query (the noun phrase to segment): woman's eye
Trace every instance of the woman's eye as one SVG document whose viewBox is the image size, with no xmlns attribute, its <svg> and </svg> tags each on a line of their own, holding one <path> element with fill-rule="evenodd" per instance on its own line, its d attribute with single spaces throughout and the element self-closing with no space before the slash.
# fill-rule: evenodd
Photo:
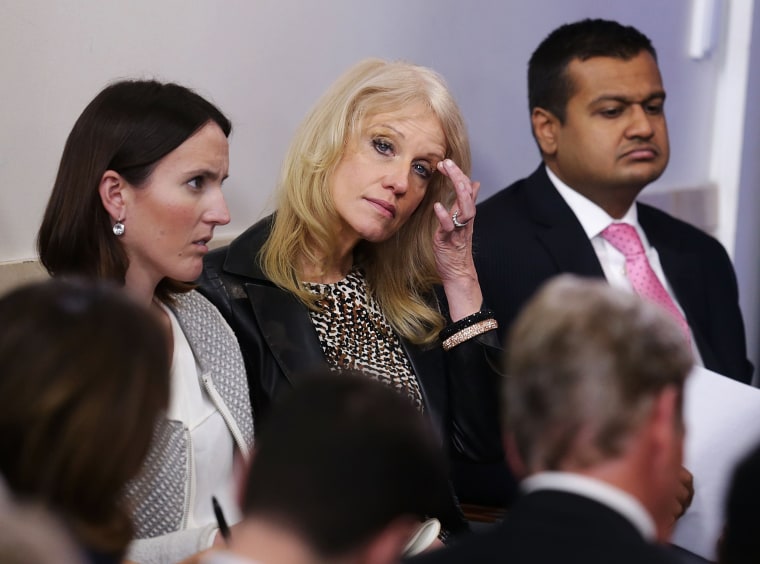
<svg viewBox="0 0 760 564">
<path fill-rule="evenodd" d="M 197 176 L 190 180 L 189 180 L 187 184 L 191 186 L 193 188 L 198 189 L 202 188 L 203 184 L 203 179 L 201 176 Z"/>
<path fill-rule="evenodd" d="M 413 163 L 412 168 L 417 175 L 426 180 L 432 176 L 432 171 L 429 167 L 422 163 Z"/>
<path fill-rule="evenodd" d="M 393 153 L 394 148 L 392 144 L 386 140 L 382 139 L 373 139 L 372 143 L 376 151 L 381 154 L 385 155 L 389 155 Z"/>
</svg>

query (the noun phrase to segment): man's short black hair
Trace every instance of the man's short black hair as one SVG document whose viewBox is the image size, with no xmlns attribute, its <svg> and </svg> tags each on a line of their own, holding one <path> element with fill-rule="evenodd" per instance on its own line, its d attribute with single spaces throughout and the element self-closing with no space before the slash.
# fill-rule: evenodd
<svg viewBox="0 0 760 564">
<path fill-rule="evenodd" d="M 625 26 L 614 21 L 599 19 L 586 19 L 581 21 L 563 25 L 551 32 L 541 43 L 533 53 L 529 62 L 528 75 L 528 94 L 530 111 L 537 107 L 548 110 L 564 123 L 566 106 L 574 91 L 574 86 L 567 72 L 567 67 L 573 59 L 584 61 L 594 57 L 610 57 L 628 60 L 645 51 L 649 53 L 656 59 L 656 52 L 649 38 L 632 26 Z"/>
</svg>

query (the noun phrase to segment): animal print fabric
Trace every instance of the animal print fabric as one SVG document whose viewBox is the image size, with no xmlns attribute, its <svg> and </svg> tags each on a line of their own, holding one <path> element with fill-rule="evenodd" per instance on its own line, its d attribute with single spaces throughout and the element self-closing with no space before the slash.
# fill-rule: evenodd
<svg viewBox="0 0 760 564">
<path fill-rule="evenodd" d="M 303 283 L 307 289 L 319 297 L 319 311 L 309 311 L 329 366 L 335 371 L 354 370 L 361 371 L 373 378 L 393 388 L 407 397 L 420 412 L 424 410 L 419 384 L 398 336 L 389 324 L 373 296 L 369 293 L 364 276 L 359 270 L 353 270 L 342 280 L 331 284 Z"/>
</svg>

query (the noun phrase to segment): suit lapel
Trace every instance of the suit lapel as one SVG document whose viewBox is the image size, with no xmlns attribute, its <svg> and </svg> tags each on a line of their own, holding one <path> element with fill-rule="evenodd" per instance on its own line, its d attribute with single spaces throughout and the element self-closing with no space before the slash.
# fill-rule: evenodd
<svg viewBox="0 0 760 564">
<path fill-rule="evenodd" d="M 665 276 L 675 295 L 676 299 L 684 312 L 705 366 L 717 366 L 717 357 L 704 336 L 704 328 L 710 324 L 708 313 L 705 308 L 704 292 L 699 254 L 683 249 L 679 240 L 670 236 L 667 230 L 661 228 L 661 223 L 651 209 L 638 203 L 638 214 L 639 222 L 647 237 L 651 246 L 656 249 Z"/>
<path fill-rule="evenodd" d="M 274 286 L 249 283 L 245 285 L 245 290 L 264 338 L 287 379 L 294 387 L 311 372 L 325 365 L 325 360 L 318 337 L 311 321 L 307 308 L 292 295 Z"/>
<path fill-rule="evenodd" d="M 543 164 L 529 177 L 524 193 L 525 207 L 536 228 L 535 236 L 539 243 L 551 257 L 557 268 L 557 272 L 569 272 L 584 276 L 605 277 L 592 245 L 576 216 L 550 181 Z"/>
<path fill-rule="evenodd" d="M 316 369 L 326 365 L 320 342 L 312 323 L 307 307 L 289 293 L 277 287 L 265 276 L 259 265 L 257 254 L 268 237 L 275 216 L 268 216 L 253 225 L 230 244 L 223 268 L 227 272 L 251 280 L 242 284 L 263 337 L 286 378 L 294 387 Z"/>
</svg>

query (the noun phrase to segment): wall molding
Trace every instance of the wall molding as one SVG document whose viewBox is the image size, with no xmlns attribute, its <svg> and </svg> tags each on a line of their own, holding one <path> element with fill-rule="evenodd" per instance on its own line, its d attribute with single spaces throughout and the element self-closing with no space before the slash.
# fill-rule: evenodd
<svg viewBox="0 0 760 564">
<path fill-rule="evenodd" d="M 16 287 L 29 282 L 43 279 L 48 276 L 46 271 L 40 263 L 38 259 L 27 259 L 19 261 L 0 262 L 0 295 L 4 294 Z M 224 246 L 233 240 L 236 234 L 215 237 L 209 245 L 212 249 Z"/>
<path fill-rule="evenodd" d="M 710 183 L 701 186 L 652 192 L 645 191 L 639 196 L 638 200 L 658 208 L 680 219 L 689 223 L 714 236 L 717 234 L 719 223 L 719 197 L 717 184 Z"/>
<path fill-rule="evenodd" d="M 47 274 L 45 270 L 41 265 L 38 260 L 24 260 L 26 261 L 6 262 L 0 262 L 0 296 L 10 290 L 25 283 L 45 278 Z"/>
</svg>

